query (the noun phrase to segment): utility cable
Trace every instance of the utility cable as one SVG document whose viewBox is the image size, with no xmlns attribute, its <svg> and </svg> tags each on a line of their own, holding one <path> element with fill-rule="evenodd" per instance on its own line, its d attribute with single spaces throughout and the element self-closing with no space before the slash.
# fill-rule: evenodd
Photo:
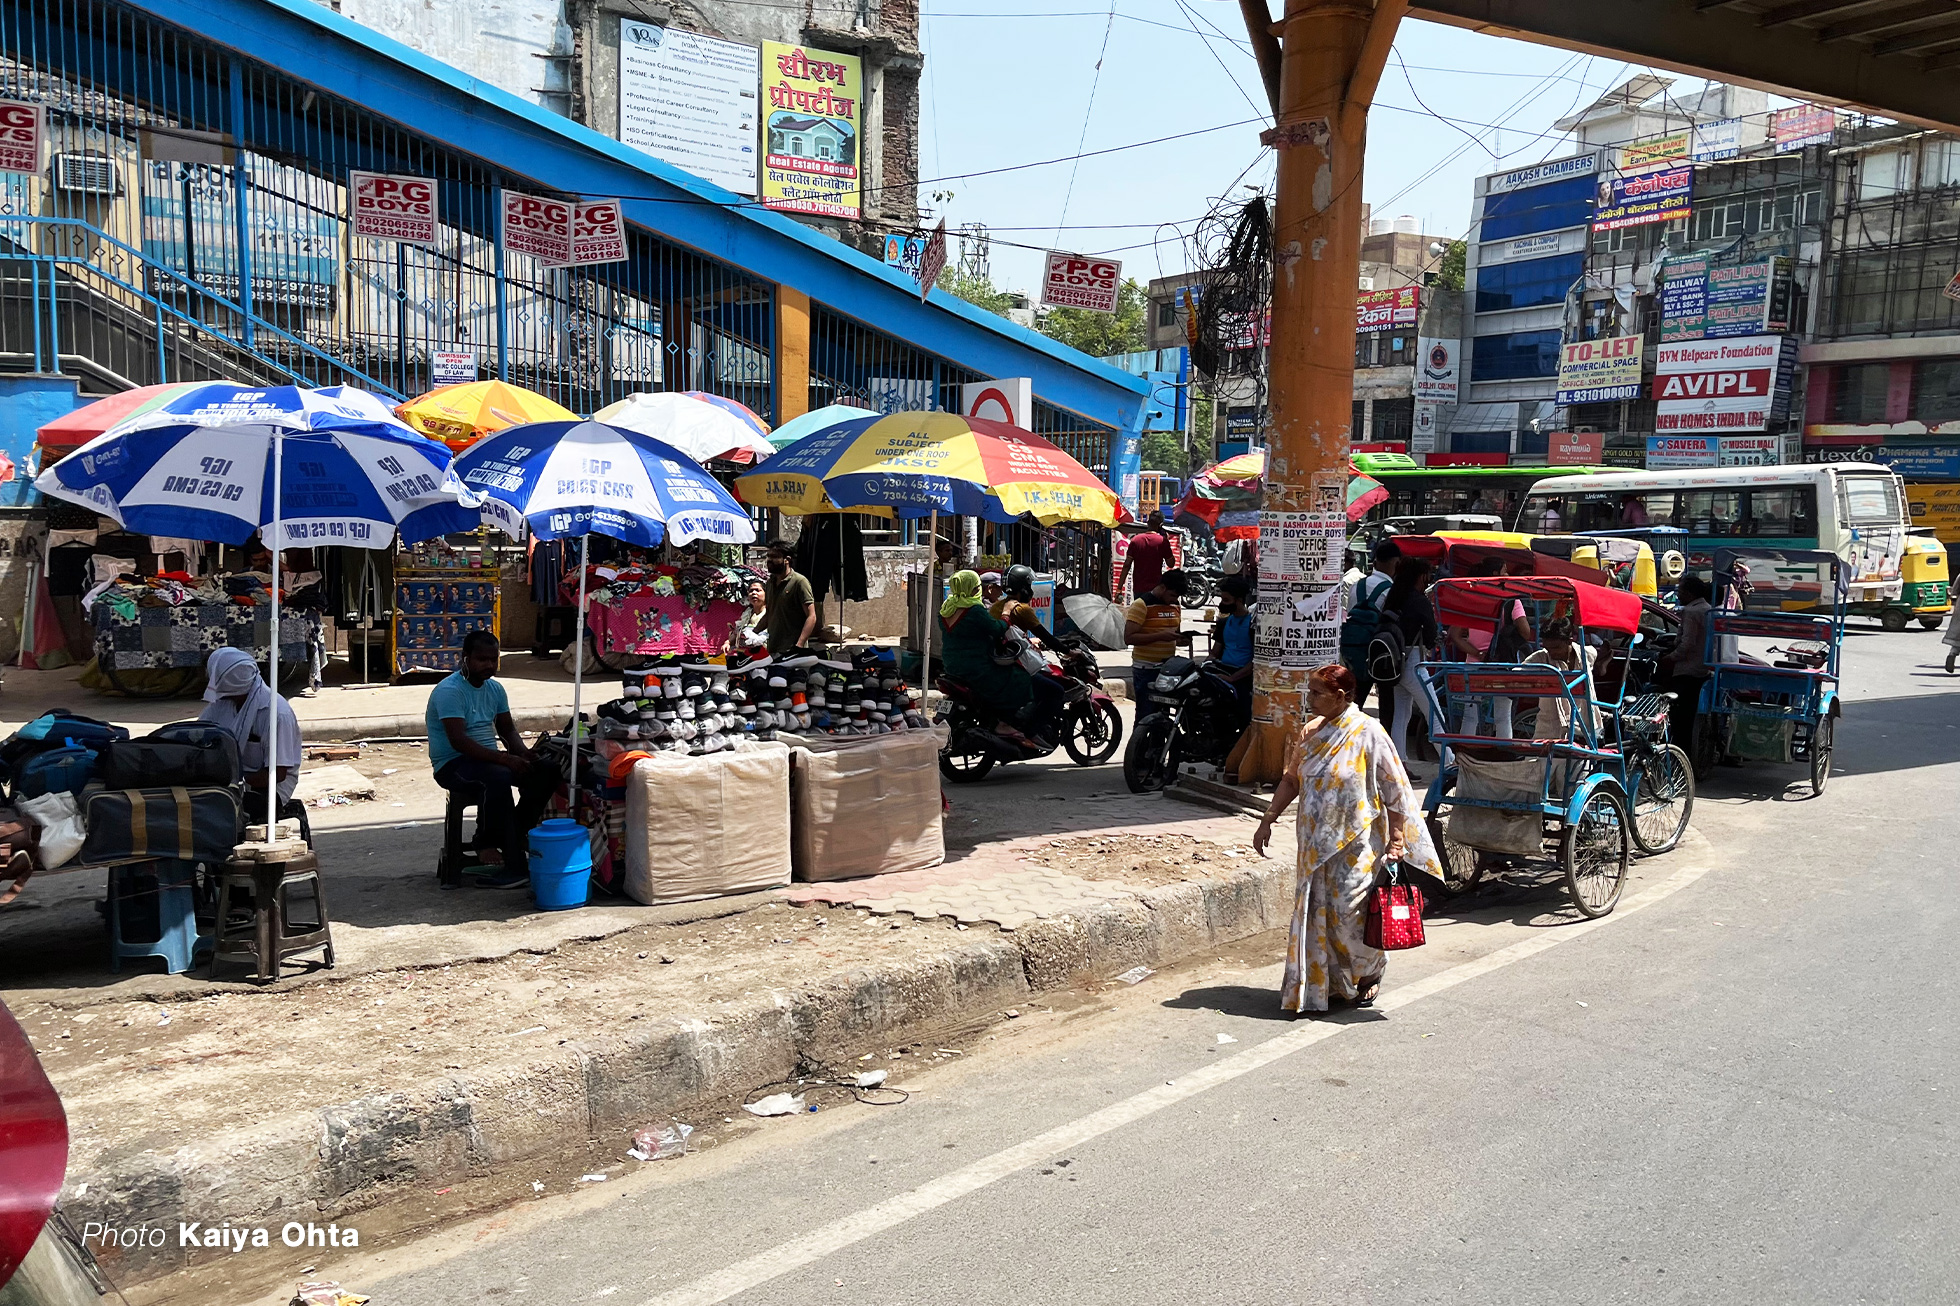
<svg viewBox="0 0 1960 1306">
<path fill-rule="evenodd" d="M 1061 225 L 1065 223 L 1073 192 L 1092 116 L 1101 74 L 1116 16 L 1116 0 L 1110 0 L 1104 36 L 1095 65 L 1076 154 L 1071 171 L 1055 233 L 1055 240 L 1059 245 Z"/>
</svg>

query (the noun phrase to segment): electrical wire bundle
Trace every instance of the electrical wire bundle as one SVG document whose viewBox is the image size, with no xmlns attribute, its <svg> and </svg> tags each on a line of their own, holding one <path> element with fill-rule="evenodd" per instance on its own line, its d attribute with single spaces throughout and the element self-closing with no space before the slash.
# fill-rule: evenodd
<svg viewBox="0 0 1960 1306">
<path fill-rule="evenodd" d="M 1185 306 L 1192 365 L 1204 376 L 1218 378 L 1228 352 L 1265 348 L 1269 337 L 1273 282 L 1273 231 L 1271 205 L 1263 193 L 1246 200 L 1221 200 L 1195 227 L 1189 240 L 1196 283 Z M 1262 375 L 1264 368 L 1253 368 L 1254 376 Z"/>
</svg>

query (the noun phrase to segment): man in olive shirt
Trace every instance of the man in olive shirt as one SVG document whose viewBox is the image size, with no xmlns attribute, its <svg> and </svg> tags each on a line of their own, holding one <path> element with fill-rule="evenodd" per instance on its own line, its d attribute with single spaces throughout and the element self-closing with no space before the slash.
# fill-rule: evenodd
<svg viewBox="0 0 1960 1306">
<path fill-rule="evenodd" d="M 817 620 L 813 589 L 808 579 L 792 569 L 794 547 L 785 540 L 775 539 L 767 544 L 767 567 L 770 579 L 766 587 L 766 624 L 768 653 L 773 657 L 782 656 L 797 648 L 806 646 L 815 629 Z"/>
</svg>

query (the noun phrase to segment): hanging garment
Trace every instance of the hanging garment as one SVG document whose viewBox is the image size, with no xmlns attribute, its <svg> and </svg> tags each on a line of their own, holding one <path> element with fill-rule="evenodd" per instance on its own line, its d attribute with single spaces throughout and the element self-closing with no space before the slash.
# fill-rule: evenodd
<svg viewBox="0 0 1960 1306">
<path fill-rule="evenodd" d="M 849 603 L 868 601 L 868 582 L 862 532 L 855 521 L 841 514 L 829 513 L 806 516 L 797 547 L 796 570 L 807 578 L 817 598 L 833 592 Z"/>
</svg>

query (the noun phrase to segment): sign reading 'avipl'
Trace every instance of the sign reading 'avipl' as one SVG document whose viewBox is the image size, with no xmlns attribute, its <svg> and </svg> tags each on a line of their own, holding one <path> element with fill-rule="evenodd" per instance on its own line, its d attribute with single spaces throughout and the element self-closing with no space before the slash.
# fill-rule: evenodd
<svg viewBox="0 0 1960 1306">
<path fill-rule="evenodd" d="M 0 171 L 33 175 L 41 170 L 42 143 L 45 137 L 45 119 L 41 105 L 15 101 L 0 100 Z"/>
<path fill-rule="evenodd" d="M 349 181 L 350 228 L 352 236 L 427 246 L 436 244 L 437 196 L 435 180 L 425 177 L 352 172 Z"/>
<path fill-rule="evenodd" d="M 1117 311 L 1120 293 L 1122 264 L 1117 260 L 1049 250 L 1046 255 L 1040 302 L 1045 306 L 1080 309 L 1113 314 Z"/>
<path fill-rule="evenodd" d="M 1654 395 L 1656 402 L 1655 431 L 1667 433 L 1738 431 L 1760 431 L 1787 418 L 1797 349 L 1795 337 L 1769 335 L 1744 338 L 1663 343 L 1658 348 Z"/>
</svg>

